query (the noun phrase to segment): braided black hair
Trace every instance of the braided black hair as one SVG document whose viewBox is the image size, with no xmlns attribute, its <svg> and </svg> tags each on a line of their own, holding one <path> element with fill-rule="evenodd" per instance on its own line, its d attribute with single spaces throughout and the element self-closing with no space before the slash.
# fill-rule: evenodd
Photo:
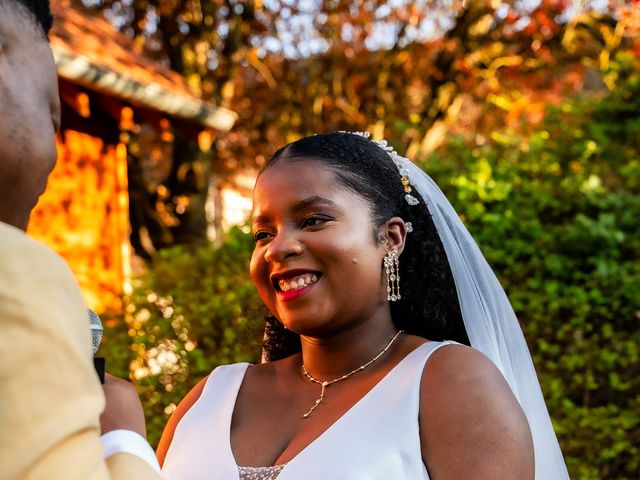
<svg viewBox="0 0 640 480">
<path fill-rule="evenodd" d="M 409 205 L 404 198 L 405 194 L 398 169 L 388 154 L 372 141 L 359 135 L 341 132 L 321 134 L 303 138 L 279 149 L 265 165 L 262 172 L 282 162 L 305 161 L 315 161 L 331 169 L 338 183 L 361 196 L 370 206 L 372 213 L 372 222 L 376 228 L 395 216 L 412 223 L 413 232 L 407 235 L 406 244 L 400 259 L 400 271 L 402 300 L 390 303 L 393 324 L 408 333 L 434 340 L 452 339 L 468 345 L 469 341 L 463 322 L 453 278 L 443 246 L 430 216 L 425 212 L 424 201 L 416 190 L 411 193 L 422 203 L 416 206 Z M 267 319 L 264 349 L 267 360 L 283 358 L 300 350 L 300 337 L 287 329 L 271 314 Z"/>
</svg>

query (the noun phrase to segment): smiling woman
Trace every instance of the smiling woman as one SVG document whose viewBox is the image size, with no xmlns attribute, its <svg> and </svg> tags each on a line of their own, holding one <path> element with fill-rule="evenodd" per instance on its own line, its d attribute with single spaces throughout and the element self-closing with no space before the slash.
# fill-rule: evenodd
<svg viewBox="0 0 640 480">
<path fill-rule="evenodd" d="M 255 243 L 250 272 L 261 298 L 273 316 L 268 318 L 264 345 L 267 362 L 260 365 L 237 364 L 218 368 L 183 400 L 167 426 L 158 451 L 166 478 L 387 479 L 421 479 L 568 478 L 522 334 L 504 292 L 449 203 L 426 175 L 382 143 L 371 141 L 367 135 L 341 132 L 307 137 L 284 147 L 271 158 L 256 182 L 252 221 Z"/>
<path fill-rule="evenodd" d="M 284 163 L 265 170 L 258 180 L 254 193 L 254 226 L 256 245 L 251 262 L 251 275 L 261 297 L 269 310 L 285 327 L 299 335 L 321 338 L 338 335 L 348 328 L 354 317 L 380 317 L 378 310 L 388 308 L 380 268 L 387 247 L 376 240 L 369 206 L 363 198 L 336 182 L 333 171 L 316 162 L 300 161 Z M 404 234 L 401 230 L 401 219 L 394 222 L 393 240 L 399 244 Z M 315 276 L 317 281 L 306 285 L 305 277 Z M 282 290 L 280 283 L 289 288 Z"/>
</svg>

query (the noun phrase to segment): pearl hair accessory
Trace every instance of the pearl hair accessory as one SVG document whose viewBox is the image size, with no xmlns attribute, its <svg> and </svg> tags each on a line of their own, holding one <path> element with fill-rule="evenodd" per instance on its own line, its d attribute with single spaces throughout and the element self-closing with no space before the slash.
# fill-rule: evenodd
<svg viewBox="0 0 640 480">
<path fill-rule="evenodd" d="M 405 158 L 400 156 L 386 140 L 375 140 L 370 138 L 371 136 L 370 132 L 365 131 L 363 132 L 358 131 L 354 132 L 340 131 L 340 133 L 347 133 L 360 136 L 370 140 L 388 154 L 398 169 L 401 176 L 401 180 L 405 194 L 405 201 L 410 205 L 414 206 L 420 203 L 418 199 L 411 194 L 413 190 L 412 189 L 408 170 L 401 165 L 400 160 Z M 412 231 L 410 222 L 407 228 L 408 233 Z"/>
<path fill-rule="evenodd" d="M 307 370 L 303 362 L 302 367 L 302 371 L 306 378 L 312 382 L 318 384 L 322 387 L 320 396 L 308 412 L 303 415 L 303 418 L 308 418 L 318 405 L 323 401 L 326 387 L 333 384 L 346 379 L 356 373 L 365 369 L 379 359 L 391 346 L 402 332 L 404 330 L 399 330 L 384 348 L 384 349 L 373 358 L 366 363 L 360 366 L 348 373 L 330 381 L 321 381 L 312 376 Z"/>
</svg>

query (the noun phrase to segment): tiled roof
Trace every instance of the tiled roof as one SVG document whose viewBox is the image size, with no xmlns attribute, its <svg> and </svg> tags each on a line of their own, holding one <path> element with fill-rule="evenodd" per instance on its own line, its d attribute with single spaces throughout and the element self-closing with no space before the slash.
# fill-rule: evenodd
<svg viewBox="0 0 640 480">
<path fill-rule="evenodd" d="M 202 101 L 190 91 L 188 86 L 179 74 L 144 56 L 131 38 L 119 32 L 104 18 L 86 13 L 79 7 L 72 6 L 71 0 L 52 0 L 51 5 L 55 20 L 50 39 L 60 77 L 88 88 L 126 101 L 138 106 L 163 112 L 168 115 L 193 121 L 220 131 L 228 131 L 237 118 L 235 112 Z"/>
</svg>

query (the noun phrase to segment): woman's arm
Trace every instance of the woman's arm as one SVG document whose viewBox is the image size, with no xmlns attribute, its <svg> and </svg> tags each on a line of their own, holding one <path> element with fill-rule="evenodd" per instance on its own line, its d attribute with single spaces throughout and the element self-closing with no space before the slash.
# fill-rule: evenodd
<svg viewBox="0 0 640 480">
<path fill-rule="evenodd" d="M 161 466 L 163 465 L 166 455 L 173 438 L 177 426 L 181 419 L 199 398 L 204 388 L 208 375 L 195 385 L 181 401 L 169 419 L 164 429 L 156 451 L 156 455 Z"/>
<path fill-rule="evenodd" d="M 448 345 L 435 351 L 425 366 L 421 386 L 420 428 L 423 459 L 433 480 L 461 479 L 470 480 L 490 480 L 507 479 L 534 480 L 534 453 L 531 433 L 525 415 L 503 376 L 491 361 L 481 353 L 468 347 L 460 345 Z"/>
</svg>

